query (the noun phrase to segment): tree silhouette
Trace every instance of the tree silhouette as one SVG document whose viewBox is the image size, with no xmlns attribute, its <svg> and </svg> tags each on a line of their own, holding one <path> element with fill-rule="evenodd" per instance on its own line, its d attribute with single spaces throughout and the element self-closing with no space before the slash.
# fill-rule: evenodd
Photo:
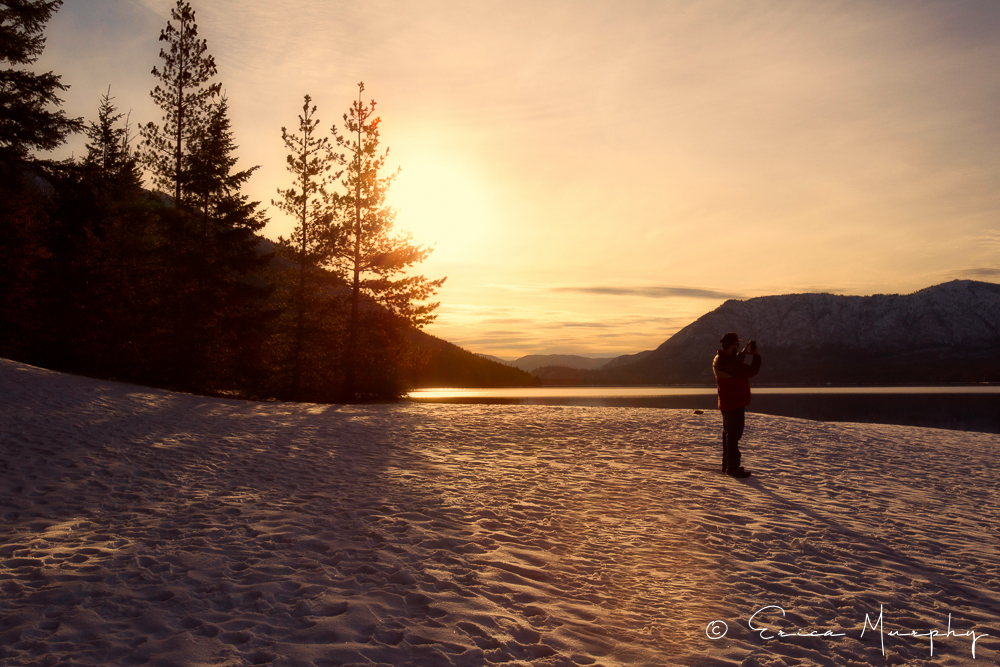
<svg viewBox="0 0 1000 667">
<path fill-rule="evenodd" d="M 259 276 L 271 258 L 258 252 L 259 239 L 257 234 L 268 222 L 258 203 L 241 191 L 258 167 L 235 171 L 238 159 L 228 112 L 228 99 L 223 96 L 211 107 L 205 124 L 189 143 L 183 199 L 186 214 L 191 218 L 187 227 L 190 257 L 194 259 L 191 270 L 198 282 L 198 299 L 206 304 L 211 314 L 205 321 L 211 325 L 201 337 L 204 343 L 215 346 L 207 362 L 216 377 L 231 376 L 236 365 L 255 365 L 244 351 L 249 338 L 259 338 L 259 330 L 270 316 L 262 302 L 272 292 Z"/>
<path fill-rule="evenodd" d="M 44 26 L 61 4 L 61 0 L 8 0 L 0 4 L 0 314 L 0 353 L 8 355 L 27 355 L 29 350 L 37 347 L 38 333 L 44 325 L 39 316 L 42 267 L 50 253 L 46 246 L 52 182 L 67 165 L 37 158 L 33 153 L 58 148 L 68 135 L 83 129 L 82 119 L 70 119 L 58 108 L 62 100 L 57 96 L 69 87 L 61 83 L 61 77 L 50 72 L 37 74 L 26 67 L 36 62 L 45 45 Z"/>
<path fill-rule="evenodd" d="M 153 174 L 155 184 L 167 192 L 172 192 L 177 206 L 181 205 L 190 144 L 207 125 L 211 101 L 221 91 L 221 83 L 209 83 L 217 72 L 214 58 L 207 54 L 207 45 L 204 39 L 199 40 L 194 11 L 188 2 L 177 0 L 176 5 L 171 11 L 171 18 L 177 25 L 169 21 L 158 38 L 169 45 L 168 49 L 161 49 L 162 70 L 155 66 L 151 72 L 160 82 L 150 95 L 163 112 L 163 128 L 151 122 L 142 127 L 142 133 L 145 139 L 144 162 Z"/>
<path fill-rule="evenodd" d="M 86 144 L 87 154 L 84 159 L 84 166 L 97 171 L 104 178 L 122 182 L 128 186 L 136 187 L 141 184 L 141 170 L 138 164 L 137 158 L 130 145 L 133 138 L 127 114 L 118 111 L 110 94 L 110 85 L 108 91 L 102 96 L 99 104 L 97 122 L 90 121 L 85 132 L 90 141 Z M 125 123 L 118 125 L 121 119 L 125 119 Z"/>
<path fill-rule="evenodd" d="M 241 190 L 259 166 L 235 172 L 233 170 L 238 160 L 228 113 L 228 99 L 224 96 L 210 108 L 205 128 L 190 141 L 190 153 L 184 182 L 188 207 L 195 215 L 202 239 L 209 244 L 230 240 L 231 236 L 245 232 L 252 234 L 262 229 L 266 222 L 262 212 L 256 210 L 260 202 L 250 202 L 248 197 L 241 194 Z"/>
<path fill-rule="evenodd" d="M 8 0 L 0 4 L 0 63 L 4 64 L 0 72 L 0 159 L 6 162 L 27 160 L 32 151 L 54 149 L 61 145 L 69 134 L 80 131 L 83 127 L 82 119 L 69 119 L 63 111 L 52 109 L 62 104 L 58 94 L 69 87 L 61 83 L 61 77 L 50 72 L 37 74 L 21 67 L 35 63 L 45 46 L 43 32 L 45 25 L 52 15 L 62 4 L 62 0 Z"/>
<path fill-rule="evenodd" d="M 136 340 L 134 324 L 143 317 L 137 311 L 147 302 L 136 293 L 136 259 L 133 242 L 142 232 L 141 215 L 134 215 L 136 202 L 143 197 L 140 170 L 128 146 L 129 129 L 125 114 L 118 111 L 109 89 L 99 100 L 97 120 L 89 122 L 85 132 L 88 139 L 87 152 L 81 163 L 65 164 L 59 177 L 51 175 L 47 179 L 52 185 L 46 238 L 47 258 L 43 265 L 44 298 L 37 308 L 47 325 L 36 336 L 45 348 L 36 358 L 60 369 L 87 372 L 119 372 L 119 364 L 127 355 L 124 349 L 127 339 Z"/>
<path fill-rule="evenodd" d="M 395 211 L 385 205 L 386 194 L 398 171 L 385 177 L 379 177 L 389 151 L 379 154 L 379 127 L 381 119 L 373 116 L 376 102 L 364 103 L 361 96 L 365 88 L 362 81 L 358 86 L 358 98 L 344 117 L 346 138 L 333 129 L 337 144 L 350 154 L 342 184 L 346 192 L 336 196 L 337 223 L 331 230 L 328 240 L 331 267 L 346 277 L 351 289 L 347 347 L 345 357 L 345 394 L 348 401 L 358 397 L 358 376 L 362 307 L 382 309 L 406 325 L 420 327 L 433 321 L 438 303 L 423 303 L 437 291 L 446 279 L 429 280 L 421 275 L 397 276 L 427 257 L 432 249 L 411 244 L 411 234 L 394 234 Z"/>
<path fill-rule="evenodd" d="M 155 250 L 164 269 L 161 281 L 165 297 L 161 302 L 162 322 L 156 347 L 169 351 L 160 367 L 164 381 L 179 386 L 217 387 L 232 378 L 237 359 L 243 365 L 253 355 L 245 351 L 238 329 L 243 326 L 249 334 L 262 326 L 263 300 L 269 292 L 257 274 L 270 258 L 259 253 L 257 233 L 267 222 L 256 203 L 240 192 L 257 167 L 235 172 L 236 150 L 228 114 L 228 101 L 220 95 L 221 83 L 211 81 L 218 71 L 204 39 L 199 39 L 194 10 L 188 2 L 177 0 L 166 27 L 159 34 L 166 46 L 160 50 L 161 65 L 151 71 L 158 81 L 150 95 L 163 112 L 163 127 L 150 122 L 141 129 L 145 139 L 143 160 L 159 190 L 173 193 L 173 206 L 157 211 L 161 242 Z"/>
<path fill-rule="evenodd" d="M 339 177 L 339 172 L 331 176 L 331 170 L 344 159 L 335 154 L 327 137 L 317 136 L 316 131 L 320 121 L 314 117 L 317 109 L 309 95 L 305 95 L 302 112 L 299 116 L 298 134 L 293 134 L 282 126 L 282 138 L 289 153 L 287 157 L 287 169 L 293 176 L 293 187 L 277 190 L 280 199 L 271 202 L 297 222 L 289 238 L 279 237 L 279 244 L 285 256 L 297 265 L 297 285 L 292 296 L 296 320 L 291 352 L 292 362 L 291 397 L 298 398 L 300 394 L 310 312 L 312 308 L 311 282 L 317 275 L 316 268 L 327 263 L 329 258 L 327 239 L 332 219 L 330 208 L 330 196 L 326 188 L 330 181 Z"/>
</svg>

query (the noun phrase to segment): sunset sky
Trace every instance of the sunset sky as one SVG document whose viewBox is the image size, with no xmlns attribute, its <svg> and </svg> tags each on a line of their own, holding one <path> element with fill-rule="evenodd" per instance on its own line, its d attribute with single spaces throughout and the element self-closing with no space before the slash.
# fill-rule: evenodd
<svg viewBox="0 0 1000 667">
<path fill-rule="evenodd" d="M 324 129 L 338 123 L 364 80 L 366 99 L 376 99 L 390 165 L 403 167 L 391 197 L 399 225 L 436 249 L 421 271 L 429 277 L 448 276 L 432 333 L 471 350 L 512 359 L 531 352 L 611 356 L 654 348 L 684 326 L 729 298 L 815 291 L 849 294 L 906 293 L 958 277 L 1000 282 L 1000 2 L 716 2 L 458 1 L 193 0 L 197 21 L 228 97 L 242 166 L 261 165 L 247 192 L 266 205 L 288 181 L 280 127 L 296 127 L 304 93 L 313 96 Z M 69 85 L 64 107 L 70 115 L 93 119 L 106 87 L 136 123 L 161 119 L 148 94 L 172 0 L 67 0 L 47 28 L 48 46 L 36 69 L 52 69 Z M 267 237 L 289 234 L 293 223 L 271 206 Z M 82 154 L 84 141 L 77 138 L 65 150 Z"/>
</svg>

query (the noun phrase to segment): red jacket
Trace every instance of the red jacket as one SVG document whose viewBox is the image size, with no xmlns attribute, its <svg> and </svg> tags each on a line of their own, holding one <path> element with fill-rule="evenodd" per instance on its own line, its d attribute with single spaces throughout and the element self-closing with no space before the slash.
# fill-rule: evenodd
<svg viewBox="0 0 1000 667">
<path fill-rule="evenodd" d="M 745 354 L 728 355 L 721 348 L 713 361 L 713 370 L 717 382 L 720 411 L 727 411 L 746 407 L 751 401 L 749 378 L 755 376 L 759 371 L 762 357 L 758 354 L 754 354 L 752 363 L 748 366 L 744 364 Z"/>
</svg>

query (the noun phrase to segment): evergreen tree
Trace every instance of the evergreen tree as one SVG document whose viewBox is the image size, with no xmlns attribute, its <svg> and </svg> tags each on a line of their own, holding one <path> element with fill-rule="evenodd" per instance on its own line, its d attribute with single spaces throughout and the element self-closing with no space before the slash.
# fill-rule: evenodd
<svg viewBox="0 0 1000 667">
<path fill-rule="evenodd" d="M 32 153 L 58 148 L 71 133 L 82 129 L 81 119 L 70 119 L 58 108 L 62 100 L 57 96 L 69 87 L 61 83 L 61 77 L 50 72 L 37 74 L 26 68 L 36 62 L 46 44 L 43 32 L 46 23 L 61 4 L 61 0 L 6 0 L 0 3 L 0 353 L 27 360 L 31 359 L 31 349 L 37 348 L 38 333 L 44 328 L 40 277 L 45 260 L 51 253 L 46 245 L 53 186 L 43 175 L 54 176 L 52 162 L 37 159 Z"/>
<path fill-rule="evenodd" d="M 158 38 L 169 45 L 169 49 L 161 49 L 162 70 L 155 66 L 151 72 L 160 82 L 150 94 L 163 113 L 163 128 L 151 122 L 142 128 L 146 149 L 143 156 L 146 166 L 152 171 L 155 185 L 173 195 L 176 205 L 181 205 L 191 142 L 202 132 L 207 124 L 211 102 L 220 91 L 222 84 L 210 82 L 217 72 L 214 58 L 207 54 L 207 45 L 204 39 L 199 40 L 194 12 L 189 3 L 179 0 L 171 11 L 171 17 L 176 24 L 169 22 Z"/>
<path fill-rule="evenodd" d="M 69 87 L 61 83 L 61 77 L 51 72 L 36 74 L 22 67 L 36 62 L 45 45 L 44 26 L 52 15 L 62 5 L 62 0 L 6 0 L 0 3 L 0 129 L 0 160 L 7 162 L 28 160 L 30 152 L 51 150 L 60 146 L 68 135 L 82 130 L 82 119 L 69 119 L 63 111 L 52 109 L 62 104 L 58 94 Z"/>
<path fill-rule="evenodd" d="M 152 207 L 153 202 L 142 187 L 142 171 L 131 145 L 134 138 L 128 114 L 120 112 L 108 87 L 99 102 L 96 122 L 90 121 L 86 130 L 88 140 L 79 184 L 64 184 L 59 195 L 59 222 L 64 243 L 69 242 L 68 256 L 62 262 L 67 283 L 57 289 L 74 295 L 72 307 L 77 310 L 78 318 L 73 326 L 77 337 L 87 339 L 76 345 L 76 368 L 93 374 L 144 380 L 144 362 L 151 357 L 146 342 L 153 318 L 157 317 L 155 290 L 162 272 L 153 260 L 162 241 Z"/>
<path fill-rule="evenodd" d="M 244 384 L 248 373 L 254 373 L 258 361 L 250 350 L 252 342 L 263 339 L 263 326 L 274 314 L 265 310 L 263 303 L 273 290 L 260 275 L 272 257 L 258 251 L 260 240 L 257 234 L 268 222 L 258 203 L 241 191 L 258 167 L 234 171 L 238 159 L 228 112 L 228 100 L 224 95 L 209 110 L 207 122 L 200 133 L 192 140 L 186 176 L 184 201 L 186 210 L 191 217 L 195 253 L 198 260 L 194 270 L 201 280 L 202 297 L 211 303 L 213 310 L 214 348 L 209 363 L 214 369 L 215 383 L 225 378 Z"/>
<path fill-rule="evenodd" d="M 291 346 L 291 395 L 294 400 L 300 397 L 310 318 L 318 307 L 315 281 L 323 276 L 316 269 L 328 262 L 328 239 L 332 217 L 330 206 L 330 196 L 326 189 L 331 177 L 331 170 L 344 159 L 333 152 L 328 138 L 318 136 L 316 131 L 320 121 L 315 118 L 317 107 L 311 103 L 311 97 L 305 94 L 302 113 L 299 117 L 298 135 L 282 127 L 282 138 L 286 147 L 290 152 L 287 158 L 287 169 L 293 176 L 293 187 L 278 190 L 279 200 L 271 200 L 273 204 L 293 218 L 296 224 L 289 238 L 279 237 L 280 247 L 284 256 L 297 265 L 297 283 L 293 290 L 292 300 L 295 316 L 294 333 Z M 339 171 L 331 178 L 339 178 Z"/>
<path fill-rule="evenodd" d="M 104 180 L 116 182 L 121 188 L 134 189 L 141 186 L 141 170 L 137 158 L 130 145 L 133 138 L 127 115 L 119 111 L 112 101 L 116 98 L 110 96 L 110 85 L 108 91 L 103 95 L 99 104 L 97 122 L 91 121 L 85 131 L 90 141 L 86 144 L 87 154 L 84 160 L 84 166 L 100 175 Z M 118 124 L 124 117 L 125 123 Z"/>
<path fill-rule="evenodd" d="M 192 141 L 185 182 L 186 193 L 185 200 L 189 209 L 195 215 L 202 240 L 228 252 L 223 254 L 229 260 L 235 259 L 232 250 L 237 255 L 246 254 L 245 241 L 256 247 L 256 234 L 266 223 L 263 212 L 256 210 L 260 202 L 250 202 L 248 197 L 242 194 L 242 189 L 259 166 L 236 172 L 232 171 L 238 160 L 228 113 L 228 99 L 224 96 L 210 108 L 206 126 Z M 245 268 L 226 264 L 226 268 L 233 268 L 245 272 Z M 232 248 L 237 236 L 240 240 L 239 248 Z"/>
<path fill-rule="evenodd" d="M 253 360 L 242 341 L 260 338 L 253 333 L 267 318 L 261 307 L 269 290 L 257 273 L 270 259 L 259 253 L 256 233 L 267 223 L 263 215 L 241 190 L 257 167 L 234 172 L 237 160 L 228 111 L 228 101 L 220 97 L 221 84 L 211 81 L 218 71 L 204 39 L 199 39 L 194 12 L 189 2 L 178 0 L 159 39 L 168 45 L 160 50 L 162 65 L 151 70 L 158 82 L 151 95 L 164 114 L 162 128 L 150 122 L 141 130 L 145 139 L 143 160 L 158 188 L 173 195 L 173 208 L 159 212 L 162 243 L 158 250 L 164 271 L 161 283 L 161 326 L 157 353 L 170 349 L 161 368 L 163 383 L 213 392 L 237 381 L 237 365 L 249 369 Z"/>
<path fill-rule="evenodd" d="M 385 205 L 386 194 L 398 171 L 386 177 L 379 177 L 389 151 L 379 154 L 379 117 L 373 117 L 376 103 L 364 104 L 361 97 L 365 87 L 362 81 L 359 85 L 359 95 L 344 118 L 347 139 L 333 130 L 338 145 L 350 154 L 342 184 L 346 191 L 336 197 L 337 222 L 328 238 L 331 266 L 346 279 L 351 288 L 347 346 L 345 354 L 345 397 L 351 401 L 361 394 L 358 378 L 362 347 L 361 334 L 364 305 L 370 319 L 380 308 L 389 313 L 399 322 L 407 326 L 420 327 L 433 321 L 438 303 L 422 303 L 436 292 L 446 279 L 431 280 L 419 275 L 397 276 L 426 258 L 432 250 L 411 244 L 411 235 L 394 234 L 395 211 Z M 386 329 L 384 321 L 379 327 L 383 336 Z M 368 359 L 374 348 L 368 345 Z"/>
</svg>

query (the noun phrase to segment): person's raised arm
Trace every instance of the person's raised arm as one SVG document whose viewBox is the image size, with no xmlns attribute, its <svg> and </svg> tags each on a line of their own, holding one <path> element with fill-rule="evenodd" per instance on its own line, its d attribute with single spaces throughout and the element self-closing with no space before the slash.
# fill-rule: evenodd
<svg viewBox="0 0 1000 667">
<path fill-rule="evenodd" d="M 761 364 L 761 356 L 755 340 L 748 343 L 749 350 L 753 357 L 748 373 L 748 377 L 753 377 L 759 372 Z"/>
</svg>

